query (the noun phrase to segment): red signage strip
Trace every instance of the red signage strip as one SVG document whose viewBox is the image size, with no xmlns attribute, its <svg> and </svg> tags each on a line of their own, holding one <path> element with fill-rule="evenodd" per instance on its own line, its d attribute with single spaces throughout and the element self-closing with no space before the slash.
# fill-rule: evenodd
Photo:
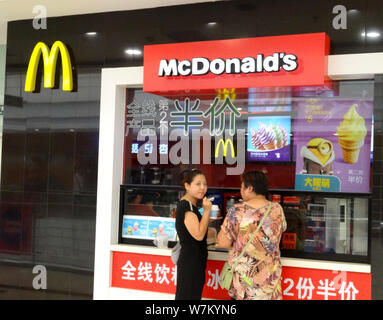
<svg viewBox="0 0 383 320">
<path fill-rule="evenodd" d="M 321 86 L 327 84 L 327 61 L 326 57 L 329 53 L 330 41 L 328 36 L 324 33 L 307 34 L 210 41 L 170 44 L 150 45 L 144 47 L 144 91 L 153 93 L 176 92 L 188 90 L 195 91 L 213 90 L 223 88 L 239 88 L 289 86 Z"/>
<path fill-rule="evenodd" d="M 313 269 L 290 267 L 282 267 L 282 285 L 283 299 L 288 300 L 371 300 L 371 273 L 363 273 Z M 120 252 L 113 252 L 112 287 L 117 287 L 122 288 L 164 293 L 175 294 L 176 286 L 176 278 L 177 268 L 172 262 L 169 256 L 162 256 L 141 254 Z M 219 275 L 225 261 L 208 260 L 206 271 L 206 281 L 202 296 L 205 298 L 218 299 L 230 299 L 226 290 L 221 289 L 219 282 Z"/>
</svg>

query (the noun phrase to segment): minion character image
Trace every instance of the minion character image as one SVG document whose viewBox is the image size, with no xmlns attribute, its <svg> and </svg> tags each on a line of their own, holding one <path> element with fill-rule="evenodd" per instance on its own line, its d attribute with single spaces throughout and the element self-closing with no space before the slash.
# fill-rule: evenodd
<svg viewBox="0 0 383 320">
<path fill-rule="evenodd" d="M 301 150 L 301 155 L 304 161 L 303 169 L 301 173 L 304 174 L 331 175 L 333 175 L 332 163 L 335 158 L 335 156 L 332 143 L 329 141 L 322 138 L 314 138 L 308 142 L 307 146 L 303 146 Z"/>
<path fill-rule="evenodd" d="M 131 235 L 132 233 L 132 227 L 130 226 L 129 225 L 127 231 L 128 229 L 128 235 Z"/>
</svg>

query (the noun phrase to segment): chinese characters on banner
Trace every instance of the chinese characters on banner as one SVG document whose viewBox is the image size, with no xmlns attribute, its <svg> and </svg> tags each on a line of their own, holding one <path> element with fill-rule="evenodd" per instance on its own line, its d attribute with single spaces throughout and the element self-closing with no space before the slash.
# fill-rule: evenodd
<svg viewBox="0 0 383 320">
<path fill-rule="evenodd" d="M 282 283 L 283 299 L 288 300 L 371 300 L 371 274 L 367 273 L 344 272 L 336 271 L 289 267 L 282 267 Z M 115 287 L 164 293 L 175 294 L 176 286 L 177 270 L 176 266 L 172 263 L 169 256 L 162 256 L 130 253 L 118 252 L 113 252 L 112 287 Z M 225 261 L 208 260 L 206 271 L 206 281 L 202 296 L 204 298 L 217 299 L 230 299 L 226 290 L 221 289 L 219 282 L 219 275 Z"/>
<path fill-rule="evenodd" d="M 352 100 L 306 99 L 296 105 L 297 117 L 294 121 L 294 144 L 296 163 L 296 170 L 295 189 L 309 191 L 340 192 L 353 192 L 368 193 L 370 188 L 370 156 L 373 106 L 372 101 L 362 100 Z"/>
<path fill-rule="evenodd" d="M 169 100 L 159 100 L 158 104 L 158 108 L 160 120 L 158 128 L 163 135 L 168 131 L 169 127 L 183 129 L 187 136 L 192 128 L 204 128 L 204 118 L 208 119 L 210 135 L 221 135 L 225 129 L 225 115 L 229 113 L 229 128 L 231 136 L 235 134 L 236 123 L 235 119 L 242 116 L 231 100 L 230 96 L 225 96 L 223 101 L 217 96 L 207 110 L 199 110 L 201 103 L 200 99 L 197 99 L 192 103 L 188 97 L 184 101 L 174 100 L 174 111 L 169 112 Z M 142 105 L 134 101 L 127 106 L 126 119 L 126 135 L 129 135 L 129 129 L 144 129 L 143 135 L 154 135 L 157 128 L 155 121 L 157 115 L 156 110 L 157 108 L 154 100 L 143 100 Z M 168 122 L 168 112 L 172 121 Z M 218 128 L 216 128 L 216 123 L 218 119 Z"/>
<path fill-rule="evenodd" d="M 141 106 L 133 101 L 131 104 L 127 105 L 126 116 L 126 135 L 129 135 L 129 128 L 136 129 L 141 129 L 145 131 L 145 135 L 151 135 L 155 134 L 155 119 L 157 115 L 155 101 L 153 100 L 144 100 Z"/>
</svg>

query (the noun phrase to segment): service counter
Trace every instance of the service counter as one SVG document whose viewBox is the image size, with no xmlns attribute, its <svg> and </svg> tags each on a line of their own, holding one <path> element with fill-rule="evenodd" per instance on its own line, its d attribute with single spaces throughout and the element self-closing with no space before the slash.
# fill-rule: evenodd
<svg viewBox="0 0 383 320">
<path fill-rule="evenodd" d="M 163 232 L 175 243 L 175 210 L 178 200 L 182 197 L 181 174 L 186 167 L 200 168 L 205 174 L 209 185 L 208 194 L 214 196 L 214 204 L 219 206 L 223 217 L 231 206 L 239 200 L 240 173 L 234 173 L 242 158 L 245 170 L 260 170 L 268 172 L 271 201 L 281 203 L 287 222 L 287 230 L 283 233 L 281 241 L 283 299 L 298 300 L 356 300 L 371 299 L 371 193 L 370 169 L 372 162 L 371 137 L 373 81 L 350 82 L 342 80 L 330 90 L 315 87 L 262 89 L 250 88 L 236 92 L 217 91 L 212 95 L 188 94 L 159 96 L 142 90 L 144 69 L 140 67 L 104 69 L 102 73 L 99 149 L 94 287 L 94 299 L 174 299 L 177 268 L 170 260 L 170 249 L 158 249 L 153 246 L 153 239 Z M 344 115 L 358 104 L 368 131 L 359 161 L 351 166 L 342 157 L 342 151 L 334 135 Z M 192 146 L 194 152 L 182 159 L 176 150 L 188 150 L 189 142 L 196 140 L 187 129 L 179 137 L 185 137 L 185 149 L 172 135 L 178 132 L 175 119 L 182 114 L 180 104 L 187 110 L 198 107 L 199 120 L 210 133 L 214 132 L 216 119 L 227 131 L 233 129 L 231 118 L 237 129 L 236 138 L 223 140 L 219 135 L 205 137 L 208 143 Z M 353 55 L 348 57 L 330 56 L 328 74 L 332 79 L 345 79 L 344 75 L 353 79 L 366 79 L 359 71 L 364 60 L 377 62 L 378 56 Z M 203 299 L 229 299 L 228 293 L 219 287 L 219 275 L 228 253 L 210 250 Z M 255 147 L 255 129 L 278 126 L 279 144 L 274 145 L 274 149 Z M 314 170 L 314 161 L 305 153 L 305 149 L 326 151 L 326 157 L 335 158 L 328 172 Z M 237 115 L 223 120 L 210 112 L 215 102 L 227 107 Z M 162 132 L 165 124 L 169 125 L 164 142 Z M 319 140 L 328 147 L 321 149 L 314 142 Z M 368 74 L 374 75 L 372 68 L 366 66 L 364 70 L 370 70 Z M 356 63 L 346 63 L 349 58 Z M 187 128 L 193 127 L 186 120 Z"/>
<path fill-rule="evenodd" d="M 356 299 L 360 300 L 371 299 L 370 285 L 371 281 L 371 268 L 369 264 L 337 262 L 282 257 L 282 279 L 283 299 L 290 300 L 308 300 L 312 299 L 323 300 L 349 300 Z M 146 300 L 170 300 L 174 299 L 175 290 L 176 268 L 170 259 L 171 249 L 161 249 L 154 247 L 135 245 L 120 244 L 110 246 L 112 266 L 111 270 L 111 283 L 109 293 L 109 299 Z M 222 290 L 219 285 L 219 273 L 228 256 L 228 252 L 224 252 L 217 250 L 209 250 L 205 285 L 203 293 L 203 299 L 230 299 L 226 290 Z"/>
</svg>

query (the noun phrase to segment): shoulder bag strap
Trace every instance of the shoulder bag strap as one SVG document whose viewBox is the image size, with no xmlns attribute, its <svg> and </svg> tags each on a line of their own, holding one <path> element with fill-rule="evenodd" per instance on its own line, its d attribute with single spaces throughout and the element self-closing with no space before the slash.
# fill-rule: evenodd
<svg viewBox="0 0 383 320">
<path fill-rule="evenodd" d="M 267 210 L 257 227 L 256 229 L 249 240 L 246 245 L 243 249 L 241 253 L 237 258 L 233 266 L 233 270 L 235 269 L 239 262 L 249 245 L 252 241 L 254 237 L 257 233 L 261 227 L 264 221 L 268 215 L 271 209 L 272 203 L 273 202 L 269 202 L 269 205 Z"/>
</svg>

